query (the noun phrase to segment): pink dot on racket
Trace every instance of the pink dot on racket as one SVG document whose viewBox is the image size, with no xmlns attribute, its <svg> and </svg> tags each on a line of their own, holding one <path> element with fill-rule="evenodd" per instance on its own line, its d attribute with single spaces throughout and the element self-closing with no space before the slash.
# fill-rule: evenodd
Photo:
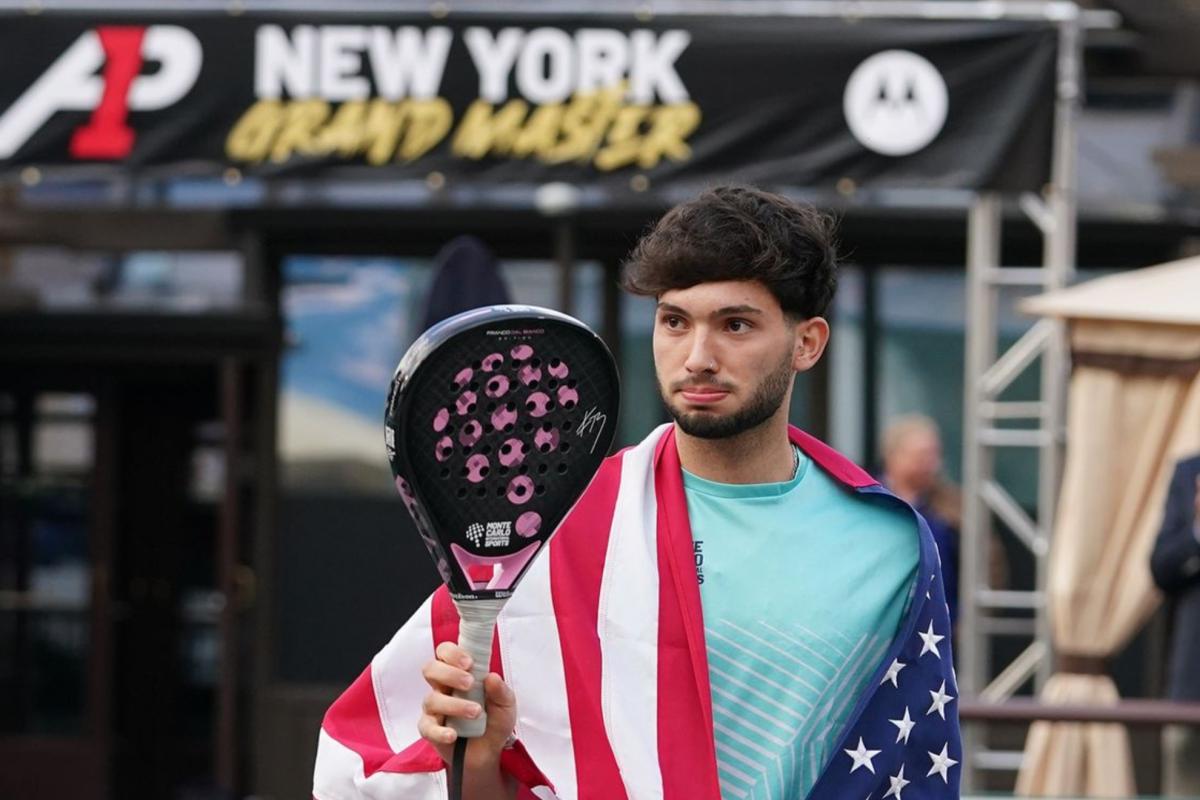
<svg viewBox="0 0 1200 800">
<path fill-rule="evenodd" d="M 501 397 L 506 394 L 510 386 L 508 377 L 503 375 L 496 375 L 489 379 L 485 387 L 485 393 L 489 398 L 496 399 Z"/>
<path fill-rule="evenodd" d="M 484 480 L 489 470 L 489 466 L 488 459 L 483 454 L 474 454 L 467 459 L 465 467 L 467 471 L 467 480 L 473 483 L 478 483 Z"/>
<path fill-rule="evenodd" d="M 462 394 L 456 402 L 456 408 L 459 415 L 466 415 L 474 411 L 475 406 L 477 402 L 477 395 L 471 391 L 467 391 Z"/>
<path fill-rule="evenodd" d="M 457 373 L 454 379 L 454 384 L 456 389 L 462 389 L 470 382 L 473 375 L 473 370 L 469 367 L 461 370 Z"/>
<path fill-rule="evenodd" d="M 445 461 L 453 452 L 453 443 L 449 436 L 443 436 L 437 443 L 435 447 L 435 457 L 438 462 Z"/>
<path fill-rule="evenodd" d="M 477 443 L 481 437 L 483 432 L 482 426 L 478 421 L 472 420 L 462 427 L 459 433 L 459 442 L 463 445 L 469 447 Z"/>
<path fill-rule="evenodd" d="M 556 429 L 546 430 L 540 429 L 535 433 L 534 440 L 535 446 L 543 452 L 548 452 L 557 448 L 560 438 L 559 433 Z"/>
<path fill-rule="evenodd" d="M 548 406 L 551 401 L 550 397 L 541 391 L 530 394 L 526 401 L 526 408 L 532 417 L 539 418 L 545 415 L 548 411 Z"/>
<path fill-rule="evenodd" d="M 510 409 L 506 406 L 498 409 L 493 413 L 491 419 L 493 427 L 497 430 L 504 431 L 508 425 L 515 425 L 518 415 L 515 409 Z"/>
<path fill-rule="evenodd" d="M 531 537 L 537 535 L 540 529 L 542 521 L 541 515 L 534 511 L 529 511 L 521 514 L 517 519 L 514 526 L 517 533 L 523 537 Z"/>
<path fill-rule="evenodd" d="M 527 386 L 541 379 L 541 369 L 528 364 L 519 369 L 518 376 L 521 382 Z"/>
<path fill-rule="evenodd" d="M 526 344 L 522 344 L 512 348 L 511 355 L 514 360 L 522 361 L 530 358 L 534 352 L 532 347 Z"/>
<path fill-rule="evenodd" d="M 574 407 L 578 402 L 579 397 L 576 389 L 563 385 L 558 388 L 557 392 L 558 402 L 565 408 L 569 409 Z"/>
<path fill-rule="evenodd" d="M 397 477 L 395 480 L 395 484 L 398 491 L 406 503 L 410 502 L 414 498 L 406 481 L 401 477 Z"/>
<path fill-rule="evenodd" d="M 521 475 L 512 479 L 509 483 L 506 496 L 511 503 L 518 505 L 526 503 L 533 497 L 534 491 L 534 485 L 532 480 L 527 476 Z"/>
<path fill-rule="evenodd" d="M 450 412 L 445 408 L 441 408 L 435 415 L 433 422 L 433 429 L 437 432 L 442 432 L 446 427 L 450 418 Z"/>
<path fill-rule="evenodd" d="M 499 450 L 499 460 L 502 465 L 506 467 L 511 467 L 519 464 L 523 461 L 526 454 L 526 445 L 518 439 L 514 438 L 510 438 L 503 443 Z"/>
<path fill-rule="evenodd" d="M 502 364 L 504 359 L 503 355 L 499 353 L 494 353 L 485 357 L 481 363 L 481 369 L 485 372 L 492 372 Z"/>
<path fill-rule="evenodd" d="M 558 359 L 552 359 L 548 367 L 548 371 L 551 376 L 557 379 L 563 379 L 567 377 L 569 373 L 568 365 Z"/>
</svg>

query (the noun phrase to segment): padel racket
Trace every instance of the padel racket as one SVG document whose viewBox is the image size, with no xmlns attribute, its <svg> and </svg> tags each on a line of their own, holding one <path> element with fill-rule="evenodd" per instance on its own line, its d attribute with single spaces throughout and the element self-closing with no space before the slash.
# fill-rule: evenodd
<svg viewBox="0 0 1200 800">
<path fill-rule="evenodd" d="M 461 619 L 459 644 L 472 655 L 475 683 L 463 696 L 484 706 L 483 679 L 488 674 L 496 615 L 593 478 L 614 437 L 619 401 L 619 378 L 612 355 L 601 339 L 583 323 L 562 313 L 540 307 L 507 305 L 482 308 L 456 315 L 430 328 L 408 349 L 393 377 L 387 402 L 385 428 L 387 452 L 397 488 L 458 609 Z M 447 723 L 463 737 L 480 736 L 486 728 L 486 716 L 473 719 L 452 719 Z"/>
</svg>

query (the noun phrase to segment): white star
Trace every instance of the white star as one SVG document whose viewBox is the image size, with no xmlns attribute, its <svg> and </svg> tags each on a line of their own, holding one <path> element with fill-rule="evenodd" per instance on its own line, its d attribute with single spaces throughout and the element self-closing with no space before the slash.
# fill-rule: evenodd
<svg viewBox="0 0 1200 800">
<path fill-rule="evenodd" d="M 911 782 L 904 778 L 904 765 L 902 765 L 897 775 L 889 777 L 891 788 L 883 797 L 884 798 L 895 796 L 898 800 L 902 800 L 901 795 L 901 790 Z"/>
<path fill-rule="evenodd" d="M 929 629 L 925 632 L 917 632 L 924 643 L 919 657 L 929 652 L 933 652 L 938 659 L 942 658 L 936 644 L 943 640 L 945 636 L 934 634 L 932 619 L 929 624 Z"/>
<path fill-rule="evenodd" d="M 896 741 L 898 743 L 902 741 L 907 744 L 910 733 L 915 726 L 915 722 L 911 720 L 907 706 L 902 719 L 893 719 L 889 720 L 892 724 L 896 725 L 899 730 Z"/>
<path fill-rule="evenodd" d="M 846 749 L 843 751 L 855 761 L 850 771 L 852 773 L 864 765 L 873 775 L 875 772 L 872 761 L 872 759 L 882 751 L 876 750 L 868 750 L 865 746 L 861 736 L 856 750 Z"/>
<path fill-rule="evenodd" d="M 928 753 L 932 761 L 932 766 L 926 776 L 927 777 L 937 774 L 941 776 L 944 782 L 948 784 L 948 772 L 949 768 L 959 763 L 947 755 L 948 745 L 946 742 L 940 754 Z"/>
<path fill-rule="evenodd" d="M 898 675 L 901 670 L 908 666 L 897 659 L 894 659 L 880 685 L 890 681 L 898 689 Z"/>
<path fill-rule="evenodd" d="M 950 695 L 945 692 L 946 684 L 944 680 L 940 688 L 937 692 L 931 691 L 929 692 L 933 701 L 931 706 L 927 713 L 929 715 L 937 711 L 943 720 L 945 719 L 944 709 L 947 703 L 955 699 L 954 696 Z"/>
</svg>

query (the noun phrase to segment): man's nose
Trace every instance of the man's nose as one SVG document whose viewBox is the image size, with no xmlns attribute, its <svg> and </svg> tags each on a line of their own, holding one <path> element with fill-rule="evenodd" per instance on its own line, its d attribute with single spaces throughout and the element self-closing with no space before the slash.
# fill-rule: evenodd
<svg viewBox="0 0 1200 800">
<path fill-rule="evenodd" d="M 708 337 L 705 332 L 697 330 L 693 336 L 687 359 L 684 365 L 687 370 L 694 373 L 706 371 L 715 372 L 717 368 L 715 356 Z"/>
</svg>

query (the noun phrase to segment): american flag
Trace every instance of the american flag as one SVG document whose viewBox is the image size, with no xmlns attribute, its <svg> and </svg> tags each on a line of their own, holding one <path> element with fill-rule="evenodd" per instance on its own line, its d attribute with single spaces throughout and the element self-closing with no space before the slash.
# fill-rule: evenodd
<svg viewBox="0 0 1200 800">
<path fill-rule="evenodd" d="M 493 664 L 519 697 L 518 744 L 502 757 L 501 768 L 520 786 L 520 800 L 718 800 L 720 796 L 698 585 L 678 457 L 669 426 L 663 426 L 639 445 L 610 458 L 500 616 Z M 947 610 L 934 540 L 922 521 L 919 577 L 899 633 L 851 713 L 844 734 L 808 796 L 809 800 L 922 800 L 958 797 L 962 756 Z M 327 713 L 320 736 L 312 796 L 321 800 L 364 798 L 444 799 L 446 790 L 442 758 L 414 733 L 422 699 L 428 688 L 419 675 L 437 642 L 457 639 L 458 619 L 443 589 L 417 612 Z M 850 491 L 886 493 L 873 478 L 823 444 L 793 428 L 791 440 Z"/>
<path fill-rule="evenodd" d="M 951 649 L 949 612 L 936 556 L 931 561 L 938 567 L 918 581 L 917 593 L 905 619 L 898 652 L 889 655 L 869 689 L 859 701 L 850 724 L 829 765 L 809 795 L 809 800 L 832 798 L 919 800 L 960 797 L 962 742 L 957 709 L 958 693 Z M 922 520 L 922 549 L 932 547 L 930 534 Z M 885 491 L 878 487 L 859 488 L 859 492 Z"/>
</svg>

